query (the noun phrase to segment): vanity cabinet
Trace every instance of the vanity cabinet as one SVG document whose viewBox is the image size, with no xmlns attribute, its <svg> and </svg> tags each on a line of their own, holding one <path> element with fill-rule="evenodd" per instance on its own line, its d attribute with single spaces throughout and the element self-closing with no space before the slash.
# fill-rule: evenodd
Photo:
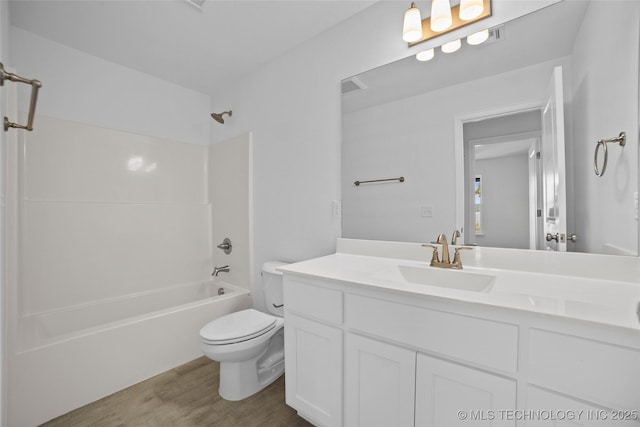
<svg viewBox="0 0 640 427">
<path fill-rule="evenodd" d="M 544 420 L 542 416 L 537 419 L 530 419 L 526 425 L 528 427 L 570 426 L 575 427 L 609 426 L 622 427 L 636 427 L 640 426 L 636 412 L 632 410 L 606 409 L 602 407 L 589 404 L 583 401 L 545 390 L 530 386 L 527 391 L 527 408 L 539 408 L 547 412 L 549 417 L 554 416 L 557 420 L 549 421 Z"/>
<path fill-rule="evenodd" d="M 416 352 L 400 347 L 347 332 L 345 344 L 345 403 L 344 410 L 346 426 L 369 427 L 414 427 L 414 398 L 416 378 Z"/>
<path fill-rule="evenodd" d="M 317 425 L 336 427 L 342 425 L 342 330 L 289 313 L 286 317 L 285 336 L 285 356 L 286 370 L 285 383 L 287 404 L 297 409 L 301 415 Z"/>
<path fill-rule="evenodd" d="M 626 426 L 640 427 L 640 340 L 636 331 L 528 312 L 384 289 L 345 281 L 292 274 L 284 272 L 286 385 L 286 401 L 302 416 L 318 426 L 343 427 L 412 427 L 474 426 L 547 427 L 570 425 L 595 427 Z"/>
<path fill-rule="evenodd" d="M 364 427 L 414 427 L 432 427 L 473 425 L 479 421 L 486 422 L 503 408 L 514 408 L 516 403 L 516 386 L 515 381 L 433 357 L 409 349 L 348 333 L 345 345 L 345 426 Z M 514 421 L 494 419 L 492 426 L 516 426 Z"/>
<path fill-rule="evenodd" d="M 297 410 L 299 414 L 314 424 L 319 426 L 336 427 L 342 426 L 343 374 L 343 330 L 338 326 L 342 324 L 342 292 L 321 287 L 295 280 L 285 279 L 284 283 L 285 323 L 285 392 L 287 404 Z"/>
<path fill-rule="evenodd" d="M 417 354 L 417 375 L 415 401 L 415 427 L 467 426 L 488 424 L 494 426 L 515 426 L 515 421 L 501 417 L 499 411 L 516 407 L 516 380 L 506 378 L 475 369 L 422 354 Z"/>
</svg>

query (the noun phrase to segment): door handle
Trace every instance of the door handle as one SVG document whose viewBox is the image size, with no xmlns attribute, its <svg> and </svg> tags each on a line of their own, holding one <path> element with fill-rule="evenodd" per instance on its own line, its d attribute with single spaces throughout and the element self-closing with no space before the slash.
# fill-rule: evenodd
<svg viewBox="0 0 640 427">
<path fill-rule="evenodd" d="M 555 233 L 557 234 L 546 233 L 546 241 L 550 241 L 554 240 L 557 242 L 564 242 L 566 237 L 566 240 L 570 241 L 574 243 L 577 242 L 578 238 L 576 234 L 573 234 L 566 236 L 564 234 Z"/>
</svg>

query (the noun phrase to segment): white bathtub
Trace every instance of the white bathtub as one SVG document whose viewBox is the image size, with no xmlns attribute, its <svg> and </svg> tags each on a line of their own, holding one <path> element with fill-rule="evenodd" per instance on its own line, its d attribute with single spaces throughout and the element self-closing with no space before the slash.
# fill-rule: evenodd
<svg viewBox="0 0 640 427">
<path fill-rule="evenodd" d="M 252 299 L 249 291 L 221 282 L 208 281 L 177 286 L 85 304 L 23 317 L 20 321 L 17 340 L 19 351 L 10 355 L 9 390 L 9 425 L 17 427 L 34 426 L 145 379 L 201 356 L 198 331 L 206 322 L 228 313 L 251 307 Z M 224 294 L 218 295 L 218 288 L 224 288 Z"/>
</svg>

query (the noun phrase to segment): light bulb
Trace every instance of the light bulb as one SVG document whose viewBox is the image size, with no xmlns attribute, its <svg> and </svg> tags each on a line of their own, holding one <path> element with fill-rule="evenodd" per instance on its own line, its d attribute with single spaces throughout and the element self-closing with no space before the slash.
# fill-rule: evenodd
<svg viewBox="0 0 640 427">
<path fill-rule="evenodd" d="M 404 16 L 403 31 L 403 40 L 407 42 L 414 42 L 420 40 L 422 37 L 422 21 L 420 11 L 416 6 L 415 3 L 412 3 L 410 8 L 406 11 Z"/>
<path fill-rule="evenodd" d="M 430 59 L 434 58 L 435 53 L 433 48 L 423 51 L 422 51 L 416 54 L 416 59 L 419 61 L 423 61 L 421 62 L 432 60 Z"/>
<path fill-rule="evenodd" d="M 440 32 L 445 30 L 452 25 L 452 18 L 450 5 L 449 0 L 433 0 L 431 10 L 431 29 L 435 32 Z"/>
<path fill-rule="evenodd" d="M 460 5 L 459 11 L 459 15 L 460 19 L 465 21 L 473 19 L 478 17 L 484 10 L 483 0 L 461 0 Z"/>
<path fill-rule="evenodd" d="M 456 40 L 446 43 L 443 45 L 441 47 L 442 52 L 447 53 L 452 53 L 460 49 L 461 45 L 461 41 L 460 39 L 456 39 Z"/>
<path fill-rule="evenodd" d="M 479 32 L 474 33 L 467 36 L 467 43 L 470 45 L 478 45 L 486 41 L 489 37 L 489 31 L 490 30 L 486 29 Z"/>
</svg>

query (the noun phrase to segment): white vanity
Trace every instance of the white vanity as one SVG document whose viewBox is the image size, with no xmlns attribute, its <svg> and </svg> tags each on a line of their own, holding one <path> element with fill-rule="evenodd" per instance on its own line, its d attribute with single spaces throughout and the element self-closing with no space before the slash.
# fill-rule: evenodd
<svg viewBox="0 0 640 427">
<path fill-rule="evenodd" d="M 430 268 L 431 250 L 418 244 L 338 239 L 337 253 L 284 267 L 286 402 L 317 426 L 403 427 L 410 426 L 640 426 L 640 258 L 480 248 L 462 253 L 463 271 Z"/>
</svg>

